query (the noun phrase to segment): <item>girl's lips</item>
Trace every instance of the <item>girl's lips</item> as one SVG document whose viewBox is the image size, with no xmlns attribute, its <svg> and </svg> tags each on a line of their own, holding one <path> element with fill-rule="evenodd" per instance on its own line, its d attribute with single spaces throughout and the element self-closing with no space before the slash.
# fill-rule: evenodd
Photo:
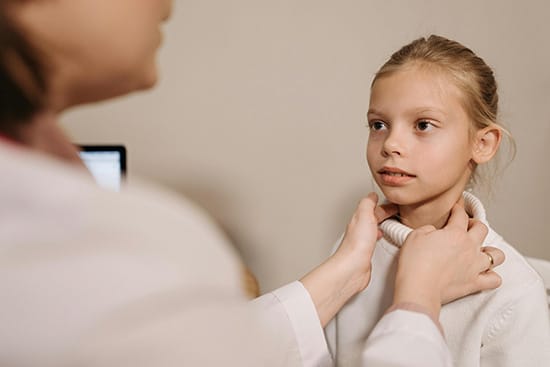
<svg viewBox="0 0 550 367">
<path fill-rule="evenodd" d="M 399 169 L 394 168 L 385 167 L 377 172 L 379 173 L 380 177 L 383 184 L 391 186 L 398 186 L 403 185 L 407 183 L 416 177 L 416 176 L 408 173 Z"/>
</svg>

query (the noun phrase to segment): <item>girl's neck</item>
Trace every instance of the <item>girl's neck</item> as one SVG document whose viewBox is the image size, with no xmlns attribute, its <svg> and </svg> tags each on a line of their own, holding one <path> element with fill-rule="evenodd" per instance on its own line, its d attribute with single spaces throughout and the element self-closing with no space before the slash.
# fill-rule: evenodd
<svg viewBox="0 0 550 367">
<path fill-rule="evenodd" d="M 433 199 L 429 201 L 412 205 L 403 205 L 399 206 L 399 217 L 401 222 L 411 228 L 415 229 L 425 225 L 432 225 L 438 229 L 442 228 L 447 222 L 454 204 L 462 198 L 462 190 L 458 193 L 454 194 L 447 193 L 447 195 Z"/>
<path fill-rule="evenodd" d="M 17 132 L 17 139 L 20 143 L 29 148 L 39 152 L 44 153 L 69 163 L 84 167 L 84 165 L 79 156 L 78 149 L 71 141 L 60 126 L 58 122 L 58 117 L 56 113 L 45 111 L 38 114 L 25 123 L 21 125 Z"/>
</svg>

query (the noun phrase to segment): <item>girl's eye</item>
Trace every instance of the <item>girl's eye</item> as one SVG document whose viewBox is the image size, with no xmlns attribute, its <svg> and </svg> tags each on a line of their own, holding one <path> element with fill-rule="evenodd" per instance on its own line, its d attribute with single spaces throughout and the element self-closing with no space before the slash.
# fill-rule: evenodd
<svg viewBox="0 0 550 367">
<path fill-rule="evenodd" d="M 386 127 L 385 123 L 381 121 L 374 121 L 370 123 L 370 129 L 374 131 L 379 131 L 385 129 Z"/>
<path fill-rule="evenodd" d="M 417 122 L 416 126 L 417 130 L 422 131 L 428 131 L 432 129 L 434 127 L 433 124 L 428 121 L 423 120 L 418 122 Z"/>
</svg>

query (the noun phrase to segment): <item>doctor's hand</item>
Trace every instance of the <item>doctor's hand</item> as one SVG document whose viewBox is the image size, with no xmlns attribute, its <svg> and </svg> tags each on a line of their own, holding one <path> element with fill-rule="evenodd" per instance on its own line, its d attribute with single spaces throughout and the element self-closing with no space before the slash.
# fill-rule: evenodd
<svg viewBox="0 0 550 367">
<path fill-rule="evenodd" d="M 497 288 L 502 281 L 499 275 L 492 270 L 496 266 L 500 265 L 504 260 L 504 254 L 501 250 L 491 247 L 481 247 L 488 230 L 486 226 L 479 221 L 471 220 L 459 204 L 454 206 L 446 226 L 437 231 L 433 226 L 423 226 L 410 233 L 400 252 L 394 294 L 394 305 L 406 303 L 411 303 L 424 307 L 435 319 L 439 317 L 441 305 L 476 292 Z"/>
<path fill-rule="evenodd" d="M 362 199 L 348 225 L 342 241 L 336 252 L 322 264 L 302 278 L 301 282 L 308 291 L 317 310 L 323 328 L 350 298 L 367 287 L 371 277 L 371 260 L 376 242 L 382 235 L 378 227 L 379 223 L 397 213 L 397 207 L 392 204 L 377 206 L 378 196 L 374 193 L 370 193 L 366 198 Z"/>
</svg>

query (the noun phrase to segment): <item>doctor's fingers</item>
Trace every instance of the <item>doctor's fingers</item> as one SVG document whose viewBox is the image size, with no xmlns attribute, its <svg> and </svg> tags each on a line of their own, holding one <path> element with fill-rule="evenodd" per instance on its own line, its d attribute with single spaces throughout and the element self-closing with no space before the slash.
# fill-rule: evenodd
<svg viewBox="0 0 550 367">
<path fill-rule="evenodd" d="M 499 287 L 502 283 L 502 279 L 495 271 L 489 270 L 479 274 L 474 284 L 474 291 L 481 291 L 494 289 Z"/>
<path fill-rule="evenodd" d="M 468 215 L 462 205 L 456 204 L 452 208 L 450 216 L 447 223 L 445 227 L 450 228 L 457 228 L 461 230 L 466 231 L 469 227 L 469 219 Z"/>
<path fill-rule="evenodd" d="M 488 233 L 488 227 L 480 221 L 478 220 L 473 219 L 469 219 L 468 221 L 468 225 L 467 230 L 469 236 L 471 239 L 472 237 L 475 242 L 482 243 L 486 237 Z"/>
<path fill-rule="evenodd" d="M 378 206 L 377 205 L 374 211 L 374 212 L 377 222 L 380 223 L 386 219 L 397 214 L 398 213 L 398 209 L 396 205 L 391 203 L 387 203 Z"/>
<path fill-rule="evenodd" d="M 480 272 L 487 272 L 500 265 L 504 262 L 505 258 L 505 254 L 499 249 L 494 247 L 489 246 L 481 247 L 481 253 L 478 260 Z"/>
</svg>

